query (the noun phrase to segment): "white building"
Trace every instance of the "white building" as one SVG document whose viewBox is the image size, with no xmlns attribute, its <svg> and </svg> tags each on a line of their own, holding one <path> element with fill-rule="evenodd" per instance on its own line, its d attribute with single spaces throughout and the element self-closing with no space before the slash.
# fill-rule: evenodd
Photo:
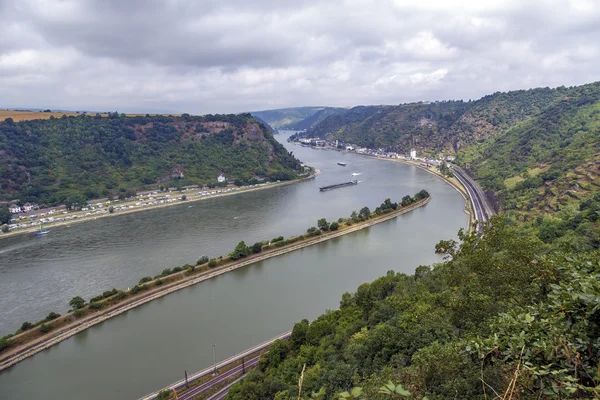
<svg viewBox="0 0 600 400">
<path fill-rule="evenodd" d="M 17 213 L 22 212 L 22 211 L 21 207 L 15 204 L 13 204 L 9 206 L 9 211 L 12 213 Z"/>
<path fill-rule="evenodd" d="M 414 160 L 417 158 L 417 154 L 416 149 L 412 148 L 410 151 L 410 158 Z"/>
<path fill-rule="evenodd" d="M 23 209 L 24 212 L 28 212 L 38 208 L 37 204 L 28 202 L 24 204 Z"/>
<path fill-rule="evenodd" d="M 226 177 L 222 174 L 220 174 L 217 178 L 218 183 L 222 183 L 226 181 Z"/>
</svg>

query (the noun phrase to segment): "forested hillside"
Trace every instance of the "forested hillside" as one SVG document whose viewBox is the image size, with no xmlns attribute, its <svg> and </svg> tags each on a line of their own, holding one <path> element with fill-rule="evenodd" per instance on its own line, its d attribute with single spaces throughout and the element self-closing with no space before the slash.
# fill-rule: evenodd
<svg viewBox="0 0 600 400">
<path fill-rule="evenodd" d="M 412 276 L 391 272 L 371 283 L 361 285 L 354 294 L 344 293 L 338 310 L 329 311 L 312 322 L 300 321 L 294 325 L 290 341 L 274 343 L 257 370 L 231 389 L 228 400 L 296 399 L 301 372 L 305 368 L 302 381 L 302 398 L 341 399 L 340 393 L 356 387 L 362 388 L 362 399 L 390 399 L 395 397 L 380 392 L 381 386 L 390 381 L 402 388 L 396 398 L 433 399 L 479 399 L 598 398 L 600 391 L 598 375 L 600 318 L 600 265 L 597 252 L 572 254 L 562 252 L 496 217 L 492 226 L 485 228 L 484 235 L 461 235 L 462 244 L 444 243 L 449 252 L 449 260 L 434 266 L 419 266 Z"/>
<path fill-rule="evenodd" d="M 340 140 L 371 148 L 382 148 L 407 153 L 413 146 L 419 150 L 455 152 L 463 147 L 493 136 L 514 125 L 536 115 L 555 102 L 568 95 L 570 89 L 562 87 L 555 89 L 545 88 L 515 91 L 504 93 L 498 92 L 475 101 L 450 101 L 427 103 L 412 103 L 395 106 L 378 106 L 356 107 L 345 113 L 328 117 L 308 133 L 309 136 Z"/>
<path fill-rule="evenodd" d="M 536 116 L 504 132 L 491 141 L 486 142 L 460 153 L 457 161 L 462 164 L 471 163 L 472 172 L 484 188 L 494 192 L 500 200 L 501 208 L 511 216 L 537 232 L 540 237 L 547 242 L 558 240 L 571 245 L 597 248 L 600 244 L 598 236 L 600 225 L 597 221 L 600 208 L 600 82 L 568 90 L 569 94 Z"/>
<path fill-rule="evenodd" d="M 459 234 L 459 242 L 443 241 L 435 248 L 447 254 L 445 261 L 434 266 L 417 266 L 413 276 L 393 272 L 342 296 L 339 309 L 328 312 L 311 322 L 304 320 L 294 325 L 290 341 L 276 342 L 257 370 L 232 388 L 227 398 L 231 400 L 286 399 L 297 398 L 301 381 L 302 399 L 501 399 L 600 398 L 600 82 L 575 88 L 544 89 L 496 94 L 468 104 L 407 105 L 397 110 L 379 110 L 355 126 L 369 126 L 367 137 L 378 139 L 376 126 L 402 114 L 401 121 L 418 118 L 437 109 L 436 131 L 459 134 L 458 164 L 470 164 L 470 172 L 502 201 L 502 213 L 479 233 Z M 459 138 L 468 132 L 471 141 Z M 456 117 L 463 106 L 468 108 Z"/>
<path fill-rule="evenodd" d="M 247 114 L 235 115 L 183 116 L 143 116 L 129 117 L 115 113 L 106 118 L 95 116 L 80 116 L 16 122 L 8 119 L 0 124 L 0 200 L 34 201 L 49 204 L 108 196 L 128 189 L 164 185 L 206 184 L 214 181 L 221 172 L 229 179 L 247 180 L 255 177 L 273 180 L 287 180 L 295 178 L 301 164 L 279 144 L 265 127 Z"/>
</svg>

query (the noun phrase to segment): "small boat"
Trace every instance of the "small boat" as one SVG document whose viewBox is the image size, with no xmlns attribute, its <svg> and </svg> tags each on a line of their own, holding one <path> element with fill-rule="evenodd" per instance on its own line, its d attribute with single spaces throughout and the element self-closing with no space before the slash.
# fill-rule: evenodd
<svg viewBox="0 0 600 400">
<path fill-rule="evenodd" d="M 42 236 L 46 235 L 50 233 L 50 230 L 47 230 L 45 227 L 41 226 L 40 229 L 40 231 L 34 233 L 35 237 Z"/>
<path fill-rule="evenodd" d="M 345 166 L 348 165 L 344 162 L 338 162 L 337 164 L 341 166 Z"/>
</svg>

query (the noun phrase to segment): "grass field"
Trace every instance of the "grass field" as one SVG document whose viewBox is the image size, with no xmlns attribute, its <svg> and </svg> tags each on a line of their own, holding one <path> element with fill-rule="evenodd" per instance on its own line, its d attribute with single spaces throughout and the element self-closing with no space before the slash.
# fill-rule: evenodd
<svg viewBox="0 0 600 400">
<path fill-rule="evenodd" d="M 7 118 L 12 118 L 16 122 L 27 120 L 42 119 L 49 119 L 52 115 L 56 118 L 60 118 L 64 115 L 71 116 L 76 116 L 81 115 L 73 112 L 42 112 L 24 111 L 4 110 L 0 110 L 0 121 L 3 121 Z M 146 114 L 126 114 L 129 116 L 137 116 L 144 115 Z M 168 115 L 179 116 L 179 114 L 159 114 L 161 115 Z M 105 117 L 109 114 L 104 113 L 100 113 L 101 116 Z M 94 113 L 90 113 L 87 115 L 93 116 L 96 114 Z M 149 114 L 153 116 L 158 114 Z"/>
</svg>

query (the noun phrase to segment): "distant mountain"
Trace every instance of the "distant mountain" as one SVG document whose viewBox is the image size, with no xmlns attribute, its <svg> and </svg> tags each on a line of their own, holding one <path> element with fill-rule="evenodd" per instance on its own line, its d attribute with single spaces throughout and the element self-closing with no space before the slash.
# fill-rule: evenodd
<svg viewBox="0 0 600 400">
<path fill-rule="evenodd" d="M 214 182 L 219 174 L 224 173 L 228 179 L 250 180 L 255 177 L 273 180 L 287 180 L 295 177 L 300 164 L 272 135 L 267 129 L 248 114 L 193 116 L 184 113 L 181 117 L 163 116 L 144 116 L 126 117 L 115 113 L 107 117 L 93 116 L 76 116 L 17 122 L 9 120 L 0 123 L 0 200 L 16 199 L 53 204 L 116 195 L 127 190 L 161 184 L 177 186 Z"/>
<path fill-rule="evenodd" d="M 272 110 L 268 110 L 251 112 L 251 115 L 258 117 L 265 121 L 275 129 L 299 129 L 297 130 L 308 129 L 317 124 L 328 116 L 341 112 L 345 112 L 347 109 L 330 107 L 299 107 L 295 108 L 289 108 Z"/>
<path fill-rule="evenodd" d="M 436 151 L 456 152 L 462 147 L 492 136 L 531 117 L 536 115 L 562 97 L 567 89 L 563 88 L 553 89 L 542 88 L 538 89 L 523 90 L 504 93 L 498 92 L 475 101 L 460 101 L 423 102 L 404 104 L 393 106 L 364 106 L 352 108 L 346 112 L 327 117 L 313 128 L 307 136 L 341 140 L 370 148 L 385 148 L 407 153 L 413 146 L 421 151 Z"/>
</svg>

